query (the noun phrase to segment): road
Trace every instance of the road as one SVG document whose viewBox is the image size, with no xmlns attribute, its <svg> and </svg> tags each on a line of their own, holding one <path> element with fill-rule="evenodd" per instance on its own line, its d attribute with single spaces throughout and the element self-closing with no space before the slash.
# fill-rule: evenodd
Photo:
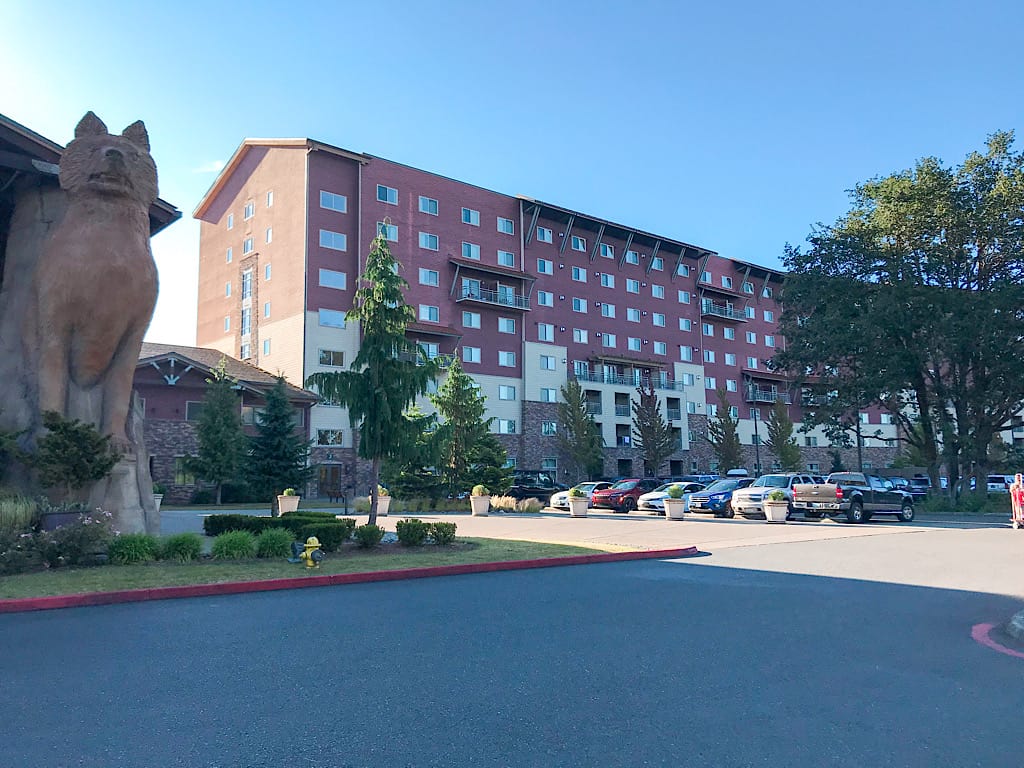
<svg viewBox="0 0 1024 768">
<path fill-rule="evenodd" d="M 31 768 L 150 766 L 331 766 L 884 766 L 1020 766 L 1023 661 L 996 653 L 970 639 L 972 624 L 1006 619 L 1021 603 L 998 585 L 1023 575 L 969 567 L 963 588 L 948 573 L 1024 547 L 1024 535 L 1004 529 L 938 530 L 726 548 L 703 558 L 548 569 L 0 616 L 3 765 Z"/>
</svg>

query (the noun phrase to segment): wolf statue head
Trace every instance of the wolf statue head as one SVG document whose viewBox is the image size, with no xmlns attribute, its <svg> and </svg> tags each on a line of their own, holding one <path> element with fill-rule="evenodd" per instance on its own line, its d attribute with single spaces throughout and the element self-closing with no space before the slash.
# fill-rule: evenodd
<svg viewBox="0 0 1024 768">
<path fill-rule="evenodd" d="M 60 185 L 73 199 L 82 196 L 96 196 L 112 198 L 124 198 L 148 208 L 156 200 L 158 192 L 156 166 L 151 156 L 148 133 L 140 120 L 128 126 L 119 136 L 110 134 L 106 126 L 91 110 L 81 120 L 75 130 L 75 138 L 67 145 L 60 162 Z"/>
</svg>

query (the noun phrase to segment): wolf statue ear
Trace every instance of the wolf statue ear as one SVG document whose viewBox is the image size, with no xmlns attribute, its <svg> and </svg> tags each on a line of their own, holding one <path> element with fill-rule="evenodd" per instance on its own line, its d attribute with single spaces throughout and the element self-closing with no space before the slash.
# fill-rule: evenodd
<svg viewBox="0 0 1024 768">
<path fill-rule="evenodd" d="M 75 130 L 75 138 L 92 135 L 104 135 L 108 133 L 107 127 L 92 111 L 88 111 L 80 121 Z"/>
<path fill-rule="evenodd" d="M 144 149 L 148 152 L 150 148 L 148 133 L 143 122 L 139 120 L 126 127 L 121 135 L 140 148 Z"/>
</svg>

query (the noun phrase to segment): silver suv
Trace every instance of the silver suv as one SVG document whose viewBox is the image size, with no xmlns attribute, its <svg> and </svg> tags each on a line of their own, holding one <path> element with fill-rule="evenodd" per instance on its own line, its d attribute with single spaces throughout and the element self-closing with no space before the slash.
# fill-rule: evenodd
<svg viewBox="0 0 1024 768">
<path fill-rule="evenodd" d="M 764 517 L 763 501 L 773 490 L 781 490 L 787 501 L 792 502 L 792 489 L 794 485 L 802 483 L 814 484 L 815 480 L 813 476 L 805 474 L 787 473 L 763 475 L 746 488 L 737 490 L 732 496 L 732 508 L 736 514 L 746 517 Z"/>
</svg>

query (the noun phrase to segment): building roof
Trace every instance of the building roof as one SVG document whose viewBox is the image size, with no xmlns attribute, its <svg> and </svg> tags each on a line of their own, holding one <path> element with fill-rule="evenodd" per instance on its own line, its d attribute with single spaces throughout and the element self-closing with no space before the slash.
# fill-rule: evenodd
<svg viewBox="0 0 1024 768">
<path fill-rule="evenodd" d="M 64 150 L 62 146 L 38 134 L 0 113 L 0 187 L 22 174 L 28 174 L 56 178 L 58 170 L 57 166 Z M 155 234 L 181 217 L 181 212 L 173 205 L 159 198 L 151 206 L 149 213 L 151 235 Z"/>
<path fill-rule="evenodd" d="M 209 373 L 217 367 L 222 359 L 225 361 L 225 370 L 228 376 L 251 389 L 262 392 L 274 386 L 278 377 L 250 364 L 227 355 L 216 349 L 156 343 L 143 343 L 140 353 L 138 367 L 171 358 L 186 362 Z M 315 393 L 294 386 L 286 382 L 289 399 L 315 401 L 319 399 Z"/>
</svg>

